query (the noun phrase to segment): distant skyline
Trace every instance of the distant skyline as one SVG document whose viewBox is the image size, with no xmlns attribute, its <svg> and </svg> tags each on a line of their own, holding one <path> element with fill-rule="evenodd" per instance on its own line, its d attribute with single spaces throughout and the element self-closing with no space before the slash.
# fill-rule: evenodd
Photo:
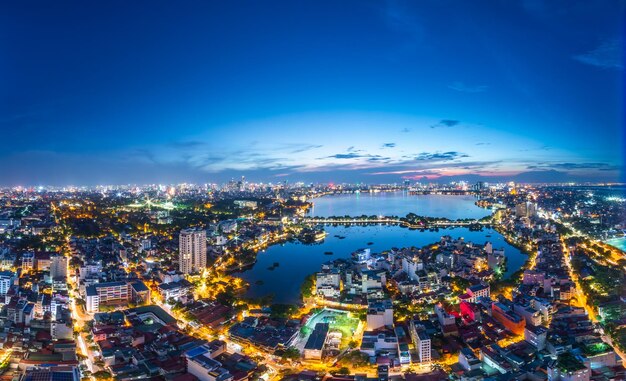
<svg viewBox="0 0 626 381">
<path fill-rule="evenodd" d="M 3 2 L 0 7 L 0 185 L 72 185 L 224 182 L 243 175 L 252 181 L 393 183 L 405 180 L 438 181 L 605 182 L 624 181 L 624 48 L 626 1 L 354 1 L 215 1 Z"/>
</svg>

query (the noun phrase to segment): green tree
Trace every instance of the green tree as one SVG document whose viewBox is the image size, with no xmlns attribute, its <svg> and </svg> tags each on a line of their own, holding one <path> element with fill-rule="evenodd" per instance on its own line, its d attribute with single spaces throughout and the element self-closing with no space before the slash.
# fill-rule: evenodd
<svg viewBox="0 0 626 381">
<path fill-rule="evenodd" d="M 368 355 L 357 350 L 353 350 L 355 351 L 350 352 L 343 357 L 339 362 L 342 365 L 351 365 L 355 367 L 361 367 L 369 364 L 369 357 Z"/>
<path fill-rule="evenodd" d="M 112 377 L 110 373 L 106 371 L 102 371 L 102 370 L 93 374 L 93 376 L 97 379 L 103 380 L 107 379 L 111 379 Z"/>
<path fill-rule="evenodd" d="M 297 306 L 290 304 L 273 304 L 270 306 L 271 312 L 271 317 L 274 318 L 288 318 L 294 313 L 298 310 Z"/>
<path fill-rule="evenodd" d="M 301 355 L 299 350 L 298 349 L 293 347 L 289 347 L 282 351 L 280 355 L 282 360 L 294 360 L 299 359 Z"/>
<path fill-rule="evenodd" d="M 313 296 L 313 288 L 315 285 L 316 274 L 311 274 L 306 277 L 301 286 L 301 294 L 303 298 L 308 298 L 312 296 Z"/>
</svg>

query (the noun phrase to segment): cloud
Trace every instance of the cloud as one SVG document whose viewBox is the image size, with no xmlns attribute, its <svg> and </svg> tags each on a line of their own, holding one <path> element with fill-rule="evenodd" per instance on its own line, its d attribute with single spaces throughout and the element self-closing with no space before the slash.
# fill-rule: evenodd
<svg viewBox="0 0 626 381">
<path fill-rule="evenodd" d="M 557 170 L 563 170 L 567 171 L 578 170 L 589 170 L 610 171 L 619 170 L 620 168 L 619 166 L 611 165 L 607 163 L 591 162 L 576 163 L 568 162 L 563 163 L 539 163 L 532 165 L 527 166 L 527 169 L 534 169 Z"/>
<path fill-rule="evenodd" d="M 394 148 L 396 145 L 396 143 L 384 143 L 381 148 Z"/>
<path fill-rule="evenodd" d="M 287 176 L 294 181 L 319 182 L 354 182 L 389 183 L 405 178 L 423 178 L 442 183 L 461 180 L 474 181 L 559 182 L 580 181 L 615 181 L 620 177 L 613 171 L 616 167 L 609 164 L 595 162 L 579 163 L 564 162 L 550 163 L 542 162 L 536 163 L 537 168 L 529 168 L 526 173 L 522 166 L 515 170 L 509 168 L 510 162 L 494 161 L 465 161 L 452 159 L 468 156 L 455 151 L 424 153 L 419 155 L 425 160 L 417 160 L 413 157 L 399 162 L 384 156 L 353 153 L 364 158 L 357 162 L 340 160 L 321 166 L 298 164 L 279 157 L 268 157 L 266 152 L 249 152 L 245 149 L 201 154 L 204 164 L 199 156 L 191 160 L 164 160 L 161 155 L 139 149 L 130 151 L 117 151 L 107 155 L 77 154 L 62 154 L 50 151 L 29 151 L 0 157 L 0 166 L 3 170 L 2 183 L 8 185 L 56 185 L 137 184 L 193 182 L 197 183 L 222 182 L 244 175 L 251 181 L 269 181 Z M 149 161 L 155 154 L 160 161 Z"/>
<path fill-rule="evenodd" d="M 474 145 L 479 146 L 484 146 L 491 145 L 491 143 L 485 142 L 479 142 Z"/>
<path fill-rule="evenodd" d="M 461 123 L 459 120 L 443 119 L 436 124 L 431 126 L 431 128 L 446 127 L 452 127 L 457 126 Z"/>
<path fill-rule="evenodd" d="M 462 82 L 455 82 L 449 85 L 448 84 L 448 88 L 459 92 L 472 93 L 479 93 L 487 91 L 488 87 L 489 86 L 483 85 L 476 85 L 472 86 L 466 85 Z"/>
<path fill-rule="evenodd" d="M 607 69 L 616 69 L 620 70 L 623 69 L 623 48 L 621 43 L 616 39 L 612 40 L 607 40 L 602 42 L 598 47 L 583 54 L 573 56 L 573 59 L 585 64 Z"/>
<path fill-rule="evenodd" d="M 416 158 L 416 160 L 423 161 L 446 161 L 469 157 L 468 155 L 454 151 L 447 152 L 442 152 L 444 153 L 438 152 L 432 153 L 424 152 L 420 153 Z"/>
<path fill-rule="evenodd" d="M 374 156 L 367 158 L 368 163 L 369 162 L 388 162 L 392 159 L 390 157 Z"/>
<path fill-rule="evenodd" d="M 322 148 L 323 146 L 324 145 L 306 144 L 293 144 L 295 145 L 290 145 L 291 149 L 289 152 L 292 153 L 300 153 L 315 149 Z"/>
<path fill-rule="evenodd" d="M 359 151 L 355 151 L 344 153 L 335 154 L 333 155 L 320 158 L 319 159 L 349 159 L 366 158 L 368 161 L 387 160 L 391 159 L 387 157 L 383 157 L 379 155 L 365 154 L 359 153 L 360 149 Z"/>
<path fill-rule="evenodd" d="M 351 146 L 346 149 L 347 152 L 355 152 L 353 153 L 361 152 L 365 152 L 361 149 L 356 149 L 356 147 L 355 146 Z"/>
<path fill-rule="evenodd" d="M 193 140 L 190 141 L 174 141 L 169 143 L 169 146 L 176 148 L 185 149 L 194 148 L 198 148 L 203 146 L 207 144 L 203 141 Z"/>
<path fill-rule="evenodd" d="M 325 158 L 345 159 L 351 159 L 363 157 L 364 156 L 357 153 L 355 153 L 351 152 L 353 153 L 338 154 L 332 155 Z"/>
</svg>

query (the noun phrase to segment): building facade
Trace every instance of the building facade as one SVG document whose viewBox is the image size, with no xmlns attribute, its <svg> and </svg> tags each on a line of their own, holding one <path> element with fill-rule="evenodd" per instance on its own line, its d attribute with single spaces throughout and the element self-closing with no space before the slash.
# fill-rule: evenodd
<svg viewBox="0 0 626 381">
<path fill-rule="evenodd" d="M 206 231 L 198 229 L 185 229 L 180 232 L 179 239 L 179 270 L 184 274 L 188 274 L 203 271 L 206 267 L 207 252 L 206 235 Z"/>
</svg>

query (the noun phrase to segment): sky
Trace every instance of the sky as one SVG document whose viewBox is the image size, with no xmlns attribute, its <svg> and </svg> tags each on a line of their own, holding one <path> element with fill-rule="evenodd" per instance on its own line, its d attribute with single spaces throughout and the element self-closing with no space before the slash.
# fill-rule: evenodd
<svg viewBox="0 0 626 381">
<path fill-rule="evenodd" d="M 626 1 L 540 1 L 536 0 L 438 1 L 153 1 L 25 1 L 0 4 L 0 185 L 72 185 L 224 182 L 242 176 L 252 181 L 393 183 L 408 179 L 418 181 L 516 181 L 521 182 L 624 181 L 624 65 Z"/>
</svg>

